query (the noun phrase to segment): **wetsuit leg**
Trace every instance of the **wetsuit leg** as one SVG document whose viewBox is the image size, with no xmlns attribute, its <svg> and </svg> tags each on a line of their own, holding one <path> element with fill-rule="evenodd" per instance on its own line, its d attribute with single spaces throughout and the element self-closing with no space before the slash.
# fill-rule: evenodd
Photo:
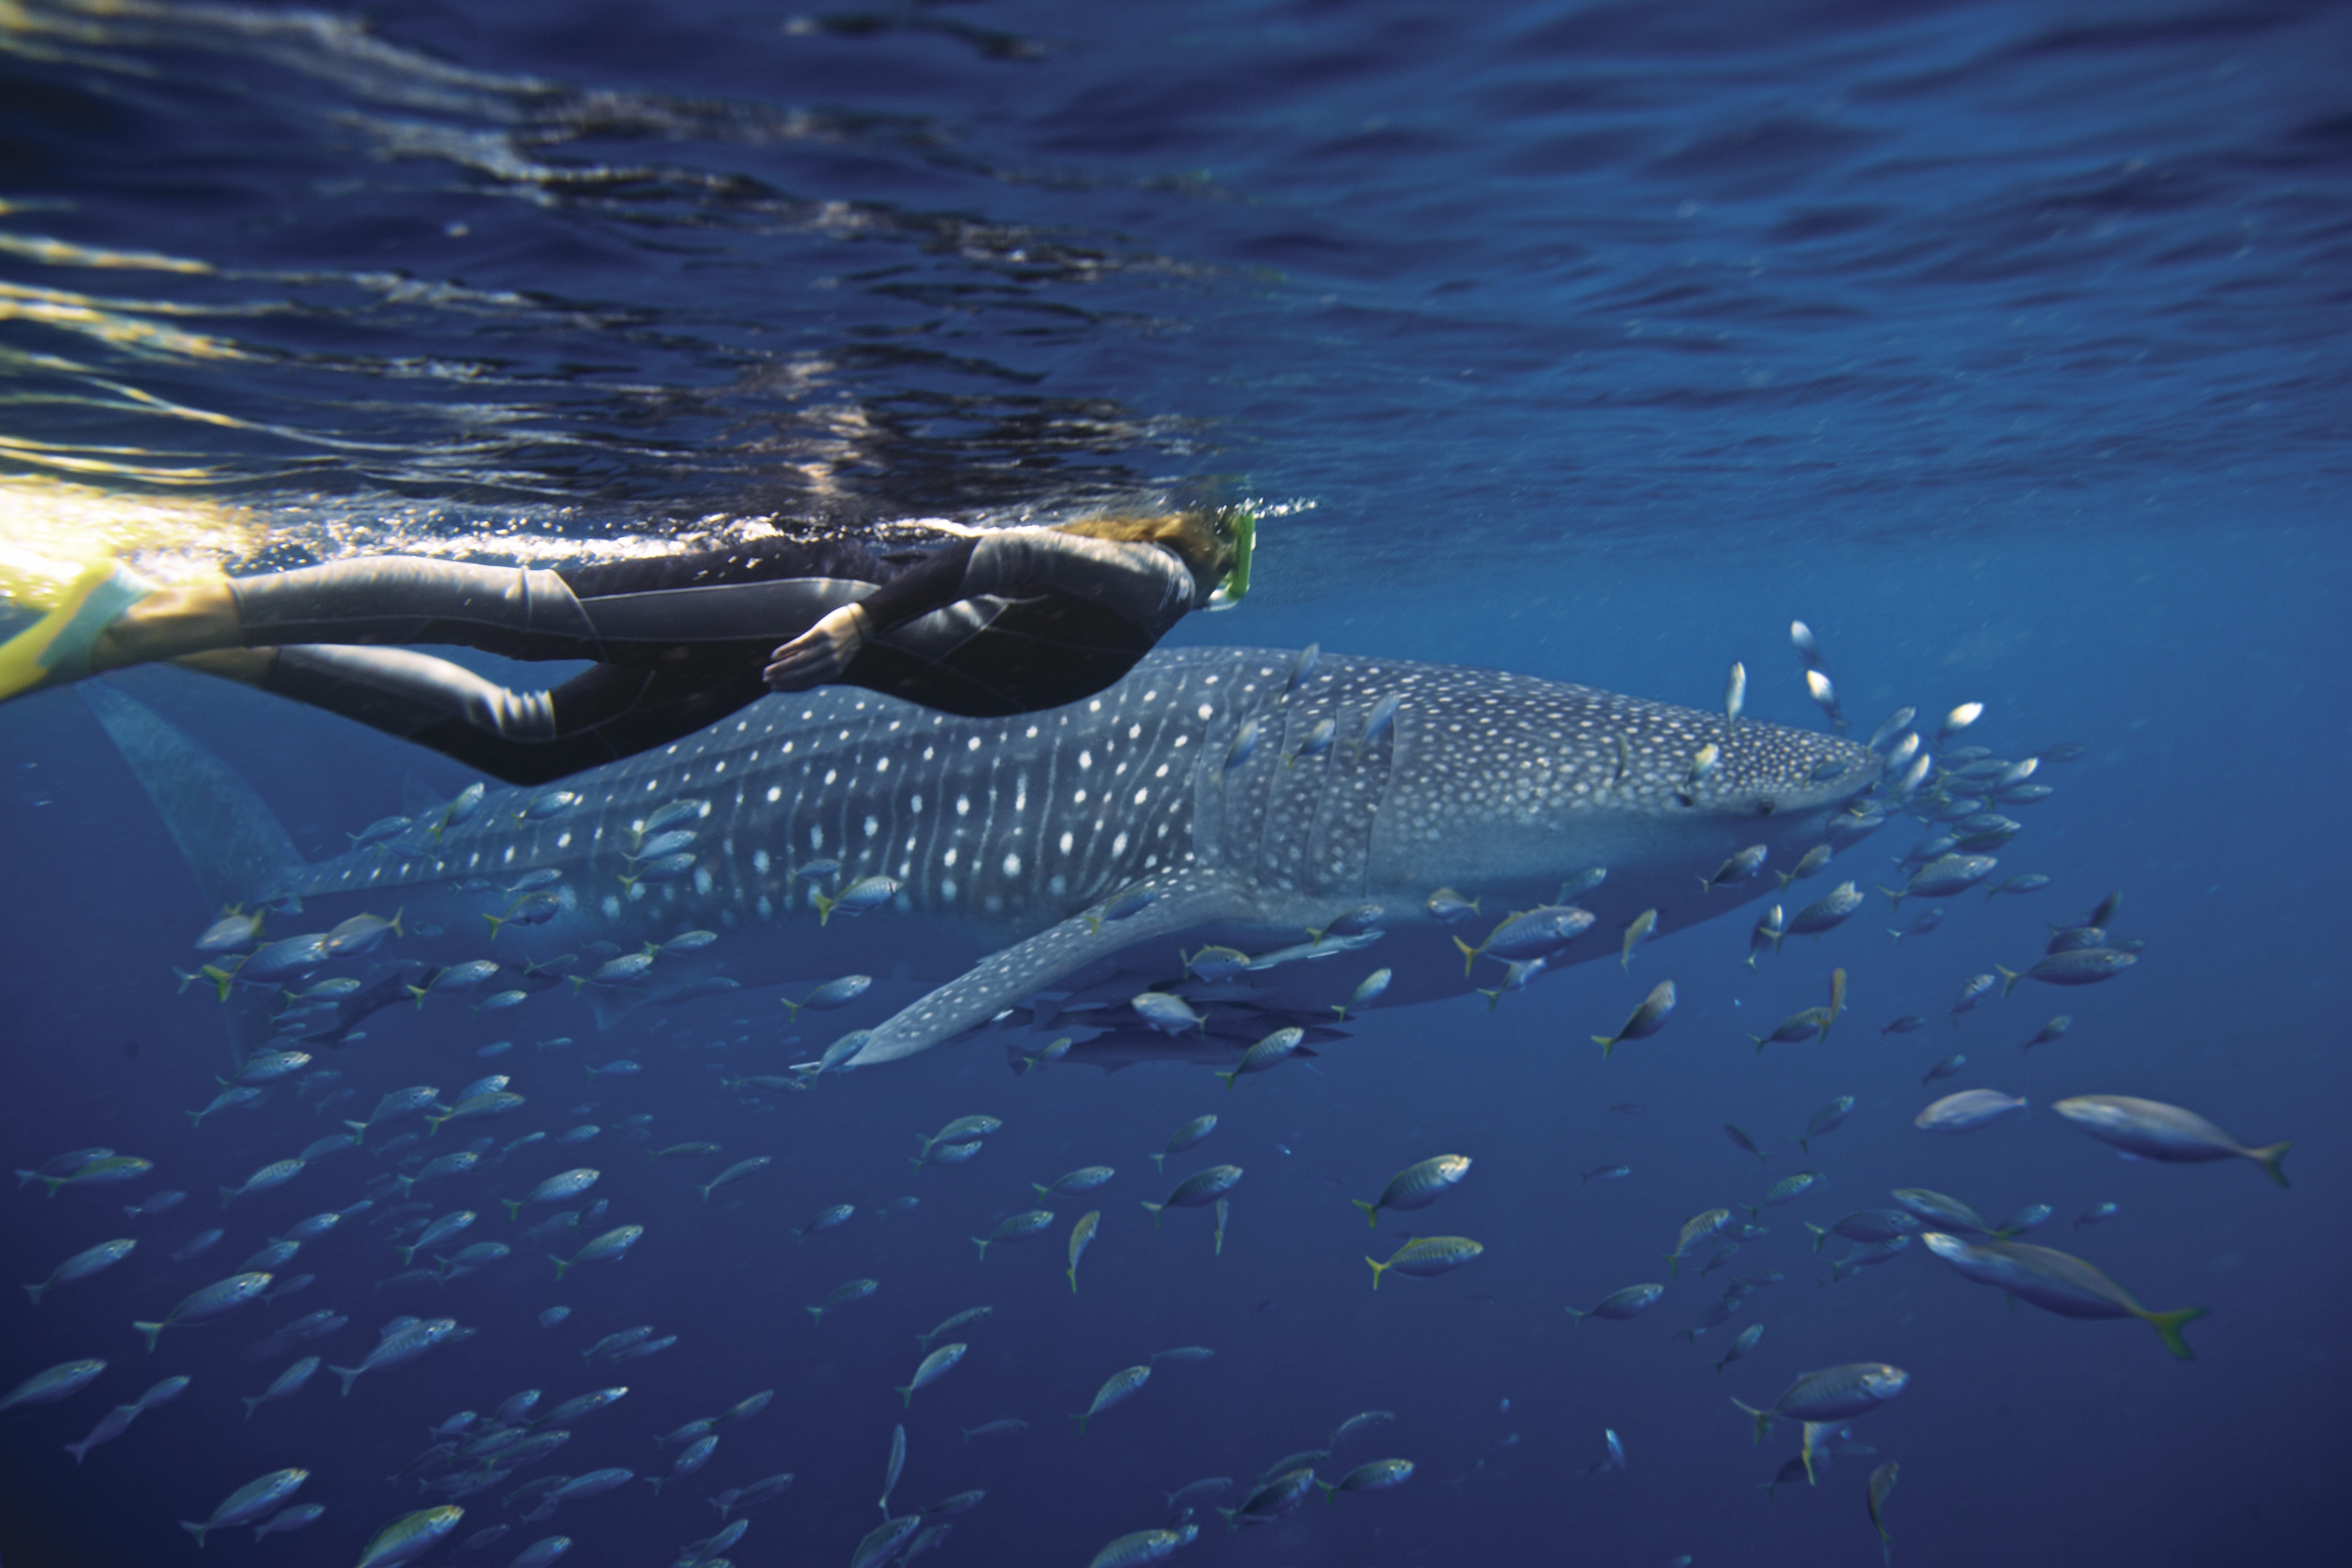
<svg viewBox="0 0 2352 1568">
<path fill-rule="evenodd" d="M 244 646 L 436 644 L 462 646 L 525 659 L 599 658 L 603 652 L 595 628 L 576 595 L 558 573 L 521 568 L 504 568 L 391 555 L 348 561 L 230 582 Z"/>
<path fill-rule="evenodd" d="M 768 542 L 755 548 L 613 562 L 556 571 L 489 566 L 401 556 L 366 558 L 231 581 L 244 646 L 447 644 L 526 659 L 583 659 L 639 664 L 661 660 L 679 646 L 765 640 L 771 648 L 796 637 L 823 615 L 869 592 L 902 568 L 849 542 Z"/>
<path fill-rule="evenodd" d="M 268 665 L 254 682 L 262 689 L 345 718 L 447 755 L 509 784 L 541 784 L 682 739 L 762 696 L 765 645 L 741 649 L 729 671 L 706 656 L 678 669 L 600 664 L 549 690 L 516 691 L 448 661 L 405 649 L 301 644 L 271 650 Z"/>
<path fill-rule="evenodd" d="M 298 645 L 276 649 L 260 683 L 263 689 L 345 716 L 404 738 L 449 721 L 516 742 L 554 740 L 559 731 L 553 703 L 548 691 L 518 692 L 451 662 L 405 649 L 323 645 Z"/>
<path fill-rule="evenodd" d="M 772 650 L 832 608 L 859 597 L 895 569 L 856 544 L 827 543 L 604 563 L 560 574 L 392 557 L 339 563 L 233 584 L 247 645 L 277 647 L 262 688 L 425 746 L 513 784 L 539 784 L 671 742 L 720 720 L 766 693 L 761 673 Z M 550 691 L 517 692 L 447 661 L 404 649 L 348 644 L 446 642 L 529 659 L 593 658 L 596 667 Z M 338 643 L 282 645 L 298 636 L 336 637 Z"/>
</svg>

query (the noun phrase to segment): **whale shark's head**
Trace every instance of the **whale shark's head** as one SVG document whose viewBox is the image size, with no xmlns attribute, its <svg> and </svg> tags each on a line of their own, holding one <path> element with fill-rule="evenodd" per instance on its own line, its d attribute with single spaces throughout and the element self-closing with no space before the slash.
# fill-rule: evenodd
<svg viewBox="0 0 2352 1568">
<path fill-rule="evenodd" d="M 1489 672 L 1422 667 L 1407 678 L 1435 689 L 1408 693 L 1405 708 L 1415 714 L 1388 805 L 1383 845 L 1409 876 L 1542 886 L 1606 866 L 1613 893 L 1625 891 L 1628 879 L 1670 876 L 1685 891 L 1741 847 L 1764 843 L 1772 864 L 1784 866 L 1822 838 L 1830 814 L 1876 782 L 1883 763 L 1868 748 L 1837 737 L 1673 706 L 1575 686 Z"/>
</svg>

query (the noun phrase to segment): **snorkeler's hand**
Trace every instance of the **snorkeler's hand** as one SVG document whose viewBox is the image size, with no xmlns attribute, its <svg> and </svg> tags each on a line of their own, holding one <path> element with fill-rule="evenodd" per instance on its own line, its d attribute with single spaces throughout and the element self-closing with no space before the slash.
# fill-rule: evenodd
<svg viewBox="0 0 2352 1568">
<path fill-rule="evenodd" d="M 773 691 L 801 691 L 839 679 L 867 639 L 867 618 L 861 605 L 851 604 L 829 612 L 804 634 L 773 651 L 770 666 L 763 672 L 765 681 Z"/>
</svg>

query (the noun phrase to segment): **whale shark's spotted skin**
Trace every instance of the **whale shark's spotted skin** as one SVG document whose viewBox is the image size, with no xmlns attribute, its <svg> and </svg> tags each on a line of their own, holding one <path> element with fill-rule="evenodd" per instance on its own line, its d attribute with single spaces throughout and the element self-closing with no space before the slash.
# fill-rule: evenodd
<svg viewBox="0 0 2352 1568">
<path fill-rule="evenodd" d="M 1385 906 L 1392 932 L 1429 921 L 1421 901 L 1441 883 L 1485 894 L 1489 911 L 1548 901 L 1570 875 L 1605 865 L 1608 882 L 1580 900 L 1607 921 L 1658 906 L 1664 930 L 1733 907 L 1730 896 L 1707 903 L 1694 881 L 1741 847 L 1764 841 L 1780 862 L 1818 840 L 1826 814 L 1876 779 L 1877 757 L 1842 740 L 1507 673 L 1328 654 L 1292 689 L 1293 653 L 1213 647 L 1157 653 L 1099 697 L 1047 712 L 992 721 L 948 717 L 854 689 L 769 698 L 687 741 L 569 780 L 582 803 L 543 823 L 519 816 L 533 792 L 501 791 L 436 845 L 415 829 L 397 844 L 281 872 L 267 894 L 411 903 L 430 887 L 556 868 L 567 911 L 497 956 L 556 955 L 598 937 L 628 947 L 703 925 L 735 934 L 696 957 L 666 956 L 655 968 L 664 985 L 719 968 L 746 983 L 825 979 L 852 969 L 940 978 L 982 963 L 883 1024 L 861 1064 L 922 1049 L 1102 957 L 1148 938 L 1214 931 L 1276 946 L 1367 899 Z M 680 799 L 700 800 L 690 873 L 662 884 L 623 884 L 640 827 L 656 808 Z M 795 873 L 819 859 L 840 862 L 832 888 L 877 873 L 901 884 L 884 910 L 818 924 L 814 881 Z M 1402 952 L 1391 1001 L 1462 989 L 1460 955 L 1423 931 L 1433 963 Z M 1160 894 L 1131 919 L 1089 927 L 1107 898 L 1139 885 Z M 430 955 L 450 963 L 488 950 L 464 915 Z M 1255 719 L 1260 742 L 1241 765 L 1226 767 L 1236 733 Z M 1364 744 L 1372 710 L 1390 694 L 1401 699 L 1393 722 Z M 1721 758 L 1705 780 L 1690 784 L 1692 755 L 1712 742 Z M 1335 737 L 1318 755 L 1296 754 L 1326 717 Z"/>
</svg>

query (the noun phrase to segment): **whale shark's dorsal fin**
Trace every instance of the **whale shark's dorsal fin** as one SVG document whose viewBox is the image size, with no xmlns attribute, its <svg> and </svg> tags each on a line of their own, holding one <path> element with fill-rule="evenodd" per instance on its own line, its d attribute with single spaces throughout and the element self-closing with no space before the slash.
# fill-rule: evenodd
<svg viewBox="0 0 2352 1568">
<path fill-rule="evenodd" d="M 962 975 L 933 990 L 877 1027 L 848 1066 L 862 1068 L 916 1054 L 987 1021 L 1043 988 L 1129 946 L 1213 923 L 1250 923 L 1260 918 L 1258 891 L 1244 879 L 1213 872 L 1179 871 L 1150 878 L 1122 893 L 1123 901 L 1142 891 L 1157 895 L 1130 917 L 1112 922 L 1089 910 L 989 956 Z"/>
</svg>

